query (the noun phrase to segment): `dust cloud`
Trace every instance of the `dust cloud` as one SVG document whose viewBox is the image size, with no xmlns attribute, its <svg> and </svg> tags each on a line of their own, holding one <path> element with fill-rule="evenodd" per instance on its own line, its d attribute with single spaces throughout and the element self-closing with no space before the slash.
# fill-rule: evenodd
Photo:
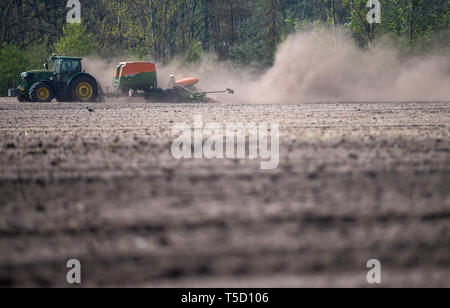
<svg viewBox="0 0 450 308">
<path fill-rule="evenodd" d="M 97 59 L 88 57 L 83 59 L 83 68 L 90 74 L 96 78 L 101 87 L 103 91 L 107 92 L 112 91 L 114 74 L 115 67 L 122 61 L 117 59 L 105 60 Z"/>
<path fill-rule="evenodd" d="M 228 62 L 216 62 L 213 56 L 207 55 L 200 63 L 187 64 L 180 60 L 174 60 L 171 64 L 164 66 L 157 64 L 159 88 L 166 88 L 169 82 L 169 75 L 174 74 L 177 78 L 196 77 L 200 79 L 199 89 L 207 91 L 224 90 L 229 87 L 235 90 L 235 95 L 211 95 L 211 97 L 223 102 L 248 103 L 291 103 L 357 101 L 448 101 L 450 97 L 450 56 L 447 50 L 443 49 L 424 56 L 403 57 L 398 50 L 387 43 L 377 43 L 368 50 L 364 50 L 354 45 L 351 39 L 340 36 L 337 41 L 337 49 L 331 33 L 304 32 L 292 35 L 279 47 L 273 67 L 264 72 L 259 71 L 251 66 L 240 67 Z M 104 90 L 112 87 L 114 67 L 123 60 L 116 59 L 108 61 L 91 59 L 86 59 L 85 66 L 100 82 Z"/>
<path fill-rule="evenodd" d="M 252 85 L 253 94 L 248 95 L 252 101 L 290 103 L 313 101 L 412 101 L 425 100 L 430 101 L 450 99 L 450 54 L 436 52 L 427 56 L 402 58 L 397 50 L 384 42 L 374 46 L 369 50 L 363 50 L 357 47 L 348 39 L 339 37 L 336 49 L 333 37 L 327 35 L 318 37 L 312 33 L 300 33 L 291 37 L 279 48 L 275 61 L 274 66 L 263 75 L 257 84 Z"/>
</svg>

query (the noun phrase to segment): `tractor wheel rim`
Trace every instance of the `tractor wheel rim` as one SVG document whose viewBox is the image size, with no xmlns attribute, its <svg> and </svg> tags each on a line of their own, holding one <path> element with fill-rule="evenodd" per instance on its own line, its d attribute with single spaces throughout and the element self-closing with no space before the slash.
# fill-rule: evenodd
<svg viewBox="0 0 450 308">
<path fill-rule="evenodd" d="M 76 90 L 77 97 L 83 101 L 91 99 L 91 98 L 93 94 L 93 90 L 92 86 L 88 83 L 87 82 L 83 82 L 79 84 L 78 83 Z"/>
<path fill-rule="evenodd" d="M 47 100 L 50 96 L 50 92 L 47 88 L 43 87 L 38 89 L 37 93 L 39 100 Z"/>
</svg>

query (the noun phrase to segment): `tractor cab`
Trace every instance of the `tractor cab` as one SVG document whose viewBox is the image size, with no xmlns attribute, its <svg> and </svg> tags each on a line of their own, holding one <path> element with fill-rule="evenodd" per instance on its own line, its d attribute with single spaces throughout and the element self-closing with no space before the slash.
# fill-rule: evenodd
<svg viewBox="0 0 450 308">
<path fill-rule="evenodd" d="M 66 82 L 71 75 L 82 72 L 82 66 L 81 64 L 82 58 L 54 56 L 53 56 L 50 59 L 50 68 L 47 62 L 45 65 L 46 69 L 49 69 L 54 73 L 56 78 L 61 82 Z"/>
</svg>

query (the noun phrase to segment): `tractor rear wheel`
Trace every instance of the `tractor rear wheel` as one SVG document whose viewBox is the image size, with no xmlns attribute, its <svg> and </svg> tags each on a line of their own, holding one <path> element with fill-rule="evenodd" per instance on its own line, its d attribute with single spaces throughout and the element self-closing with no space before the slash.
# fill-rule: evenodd
<svg viewBox="0 0 450 308">
<path fill-rule="evenodd" d="M 86 102 L 95 102 L 98 96 L 98 86 L 96 81 L 92 77 L 86 76 L 81 76 L 72 81 L 69 90 L 69 97 L 71 101 Z"/>
<path fill-rule="evenodd" d="M 33 102 L 51 102 L 55 97 L 55 92 L 51 86 L 46 83 L 42 82 L 38 82 L 31 87 L 29 93 L 30 101 Z"/>
</svg>

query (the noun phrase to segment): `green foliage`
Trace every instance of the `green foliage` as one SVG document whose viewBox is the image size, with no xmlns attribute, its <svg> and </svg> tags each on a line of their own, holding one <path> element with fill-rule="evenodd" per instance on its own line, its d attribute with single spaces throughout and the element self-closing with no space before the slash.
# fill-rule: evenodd
<svg viewBox="0 0 450 308">
<path fill-rule="evenodd" d="M 25 49 L 24 53 L 27 60 L 27 66 L 28 64 L 27 70 L 42 69 L 43 69 L 43 65 L 45 62 L 49 57 L 49 56 L 52 52 L 49 47 L 48 40 L 45 38 L 42 43 L 37 43 L 37 42 L 30 45 Z"/>
<path fill-rule="evenodd" d="M 20 80 L 20 74 L 26 70 L 27 66 L 27 59 L 25 53 L 17 46 L 8 44 L 4 44 L 0 50 L 0 96 L 7 96 L 7 90 L 13 86 L 13 82 L 16 82 L 16 85 Z"/>
<path fill-rule="evenodd" d="M 230 47 L 229 54 L 230 58 L 239 64 L 244 65 L 254 64 L 259 63 L 264 66 L 268 64 L 267 55 L 267 51 L 263 37 L 263 33 L 258 31 L 259 27 L 255 18 L 246 23 L 241 26 L 238 31 L 239 38 L 239 42 L 235 43 Z"/>
<path fill-rule="evenodd" d="M 63 35 L 59 39 L 54 45 L 56 52 L 68 56 L 85 56 L 89 55 L 93 52 L 95 45 L 94 39 L 92 33 L 88 33 L 85 26 L 81 24 L 69 24 L 63 27 Z"/>
<path fill-rule="evenodd" d="M 301 22 L 299 18 L 292 19 L 288 18 L 284 20 L 287 32 L 287 33 L 291 33 L 296 32 L 300 29 L 300 26 Z"/>
<path fill-rule="evenodd" d="M 389 36 L 405 53 L 425 51 L 435 47 L 433 43 L 437 43 L 437 37 L 444 38 L 444 41 L 440 41 L 439 45 L 448 45 L 450 38 L 441 35 L 448 32 L 449 26 L 449 14 L 450 9 L 447 0 L 380 0 L 382 11 L 382 20 L 381 24 L 373 24 L 372 31 L 366 19 L 366 16 L 369 10 L 366 5 L 368 0 L 343 0 L 343 4 L 348 7 L 350 14 L 349 22 L 345 24 L 345 27 L 350 30 L 356 41 L 362 46 L 366 46 L 372 41 L 385 36 Z"/>
<path fill-rule="evenodd" d="M 185 57 L 185 61 L 188 63 L 198 62 L 201 60 L 203 53 L 202 47 L 202 43 L 199 41 L 194 41 L 190 44 L 189 48 L 186 53 Z"/>
<path fill-rule="evenodd" d="M 370 30 L 370 26 L 366 20 L 366 16 L 369 10 L 366 5 L 368 0 L 343 0 L 343 4 L 348 6 L 350 14 L 349 18 L 349 22 L 344 24 L 344 28 L 348 30 L 352 33 L 354 39 L 357 44 L 361 46 L 367 46 L 373 39 L 373 34 Z"/>
</svg>

